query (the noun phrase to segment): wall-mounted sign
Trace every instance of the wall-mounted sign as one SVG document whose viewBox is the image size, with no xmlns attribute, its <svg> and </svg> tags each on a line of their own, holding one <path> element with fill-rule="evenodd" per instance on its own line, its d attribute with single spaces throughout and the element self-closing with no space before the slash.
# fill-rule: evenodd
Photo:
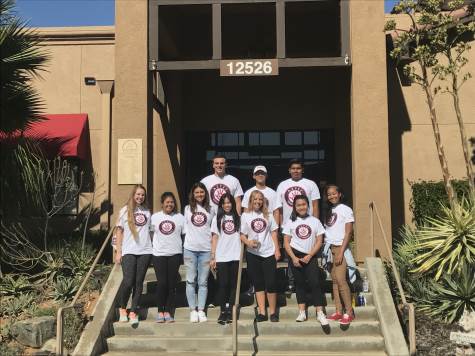
<svg viewBox="0 0 475 356">
<path fill-rule="evenodd" d="M 142 184 L 142 139 L 118 139 L 118 184 Z"/>
<path fill-rule="evenodd" d="M 278 59 L 251 59 L 247 60 L 220 60 L 220 76 L 262 76 L 277 75 L 279 74 L 278 67 Z"/>
</svg>

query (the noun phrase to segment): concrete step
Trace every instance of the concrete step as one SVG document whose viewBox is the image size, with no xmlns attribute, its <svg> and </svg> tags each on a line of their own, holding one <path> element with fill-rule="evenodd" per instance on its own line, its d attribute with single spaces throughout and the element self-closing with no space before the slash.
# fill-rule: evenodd
<svg viewBox="0 0 475 356">
<path fill-rule="evenodd" d="M 356 320 L 370 320 L 377 321 L 378 318 L 376 310 L 374 306 L 368 305 L 370 306 L 356 307 L 355 310 Z M 284 307 L 279 310 L 279 315 L 281 320 L 290 320 L 294 321 L 298 312 L 297 307 L 293 308 L 289 307 Z M 240 320 L 253 320 L 255 316 L 255 308 L 251 307 L 245 307 L 240 309 Z M 175 310 L 175 319 L 178 321 L 183 320 L 185 321 L 189 319 L 189 308 L 180 308 Z M 158 313 L 156 308 L 150 308 L 147 310 L 143 310 L 140 314 L 142 319 L 155 320 Z M 207 315 L 209 320 L 217 320 L 220 310 L 219 308 L 207 309 Z M 335 312 L 335 306 L 327 306 L 326 310 L 327 316 Z M 314 318 L 315 313 L 313 308 L 310 309 L 310 318 Z"/>
<path fill-rule="evenodd" d="M 170 351 L 179 352 L 177 351 L 208 352 L 217 352 L 232 351 L 232 341 L 231 337 L 222 338 L 222 336 L 208 337 L 177 337 L 171 338 L 167 337 L 145 336 L 136 336 L 132 337 L 124 335 L 118 335 L 107 339 L 108 351 L 127 351 L 134 350 L 134 353 L 145 351 L 149 352 L 153 351 L 157 352 Z M 246 351 L 254 351 L 252 337 L 244 337 L 240 336 L 238 343 L 239 350 Z"/>
<path fill-rule="evenodd" d="M 306 336 L 298 337 L 294 336 L 290 337 L 274 336 L 258 336 L 256 339 L 258 354 L 259 356 L 263 350 L 268 352 L 277 351 L 281 352 L 286 351 L 292 352 L 307 351 L 318 351 L 351 352 L 355 350 L 359 352 L 368 351 L 384 351 L 384 340 L 382 336 L 378 335 L 370 336 L 355 335 L 344 336 L 344 343 L 341 337 L 326 335 L 315 335 L 311 337 Z"/>
<path fill-rule="evenodd" d="M 305 322 L 298 323 L 292 320 L 283 320 L 278 323 L 264 322 L 257 324 L 257 328 L 259 337 L 275 335 L 298 336 L 307 335 L 311 336 L 318 335 L 347 336 L 352 335 L 380 335 L 379 321 L 356 320 L 348 327 L 340 327 L 339 323 L 331 321 L 328 329 L 324 330 L 316 320 L 313 318 Z M 115 335 L 128 335 L 132 337 L 136 335 L 151 335 L 159 337 L 183 337 L 191 335 L 202 337 L 215 336 L 225 336 L 230 337 L 232 334 L 231 324 L 223 325 L 218 324 L 214 319 L 207 322 L 208 323 L 194 324 L 184 321 L 179 321 L 172 324 L 158 324 L 151 320 L 142 321 L 137 328 L 132 328 L 129 324 L 116 322 L 113 325 Z M 247 335 L 254 336 L 254 321 L 250 320 L 238 321 L 238 331 L 239 335 Z"/>
</svg>

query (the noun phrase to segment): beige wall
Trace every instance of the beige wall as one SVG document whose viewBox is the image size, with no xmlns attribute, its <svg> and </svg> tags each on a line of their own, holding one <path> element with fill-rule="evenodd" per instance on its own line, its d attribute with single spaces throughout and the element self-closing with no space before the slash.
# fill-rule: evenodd
<svg viewBox="0 0 475 356">
<path fill-rule="evenodd" d="M 35 79 L 34 83 L 45 103 L 44 112 L 48 114 L 81 113 L 88 113 L 91 144 L 92 168 L 97 174 L 96 205 L 100 205 L 101 201 L 106 198 L 104 176 L 102 166 L 105 160 L 109 160 L 109 156 L 105 154 L 102 109 L 101 92 L 98 85 L 94 86 L 85 86 L 84 77 L 93 77 L 97 80 L 114 80 L 114 27 L 76 27 L 74 28 L 40 28 L 39 32 L 44 37 L 44 44 L 50 53 L 51 58 L 46 72 L 42 73 L 41 78 Z M 89 196 L 81 198 L 82 203 L 88 202 Z"/>
<path fill-rule="evenodd" d="M 393 195 L 400 195 L 400 201 L 394 202 L 393 211 L 396 221 L 393 227 L 397 228 L 403 223 L 412 223 L 412 215 L 409 208 L 411 196 L 410 182 L 421 180 L 441 180 L 442 176 L 431 123 L 424 93 L 419 85 L 413 84 L 409 86 L 401 86 L 393 65 L 388 65 L 388 75 L 390 79 L 388 88 L 390 117 L 393 128 L 390 133 L 392 166 L 391 173 L 395 181 L 392 185 Z M 442 141 L 447 158 L 450 172 L 453 178 L 466 178 L 466 173 L 458 126 L 451 96 L 445 93 L 439 93 L 436 98 L 436 109 L 439 120 Z M 468 137 L 475 137 L 475 78 L 465 83 L 461 90 L 461 108 L 464 116 Z M 475 74 L 475 41 L 471 41 L 472 48 L 468 55 L 469 62 L 465 70 Z M 386 19 L 395 19 L 400 27 L 407 23 L 407 16 L 395 15 L 388 15 Z M 444 60 L 441 55 L 440 60 Z"/>
</svg>

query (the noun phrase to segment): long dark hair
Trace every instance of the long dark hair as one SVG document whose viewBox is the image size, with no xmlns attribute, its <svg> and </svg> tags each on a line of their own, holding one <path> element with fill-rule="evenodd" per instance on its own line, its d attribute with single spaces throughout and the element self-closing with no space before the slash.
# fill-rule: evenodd
<svg viewBox="0 0 475 356">
<path fill-rule="evenodd" d="M 174 202 L 174 206 L 173 213 L 177 213 L 177 202 L 175 197 L 173 193 L 171 192 L 165 192 L 161 195 L 161 199 L 160 199 L 162 206 L 164 202 L 167 198 L 172 198 L 172 199 Z"/>
<path fill-rule="evenodd" d="M 230 202 L 232 206 L 229 215 L 231 215 L 233 220 L 236 231 L 240 231 L 240 217 L 237 211 L 236 204 L 234 197 L 229 193 L 224 193 L 221 197 L 218 204 L 217 219 L 217 227 L 219 232 L 221 232 L 221 224 L 223 216 L 227 214 L 224 210 L 223 207 L 226 197 Z"/>
<path fill-rule="evenodd" d="M 189 203 L 192 214 L 196 212 L 196 208 L 198 203 L 194 197 L 194 191 L 198 188 L 199 188 L 203 189 L 205 193 L 205 197 L 202 204 L 200 205 L 208 212 L 210 212 L 210 201 L 209 194 L 206 187 L 203 183 L 199 182 L 193 184 L 189 194 Z"/>
<path fill-rule="evenodd" d="M 294 197 L 293 204 L 293 209 L 291 214 L 290 217 L 291 220 L 294 221 L 298 218 L 297 217 L 305 218 L 309 216 L 308 211 L 309 205 L 309 201 L 307 196 L 305 195 L 298 195 Z M 307 204 L 307 213 L 303 216 L 301 216 L 297 213 L 296 208 L 296 202 L 299 200 L 305 200 L 305 201 Z"/>
<path fill-rule="evenodd" d="M 340 204 L 343 200 L 344 196 L 339 186 L 335 185 L 337 184 L 330 183 L 325 186 L 324 191 L 324 201 L 323 216 L 323 220 L 327 225 L 332 215 L 332 209 L 337 205 L 334 205 L 328 201 L 327 193 L 330 188 L 335 188 L 337 192 L 341 194 L 340 200 L 339 202 Z"/>
</svg>

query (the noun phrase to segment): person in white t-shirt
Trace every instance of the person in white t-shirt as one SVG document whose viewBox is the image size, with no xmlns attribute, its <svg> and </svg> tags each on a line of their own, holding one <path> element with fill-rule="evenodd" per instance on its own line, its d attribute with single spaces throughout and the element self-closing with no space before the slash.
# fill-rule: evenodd
<svg viewBox="0 0 475 356">
<path fill-rule="evenodd" d="M 296 293 L 299 311 L 296 321 L 301 322 L 307 320 L 306 309 L 306 291 L 308 286 L 310 286 L 312 295 L 312 303 L 316 307 L 317 315 L 317 320 L 324 326 L 329 324 L 323 311 L 324 297 L 322 290 L 323 281 L 321 279 L 317 264 L 316 257 L 317 252 L 321 249 L 323 241 L 323 235 L 325 231 L 320 221 L 316 218 L 308 214 L 309 201 L 306 195 L 299 195 L 294 198 L 293 205 L 293 211 L 289 219 L 284 225 L 283 229 L 285 249 L 292 262 L 291 266 L 296 284 Z"/>
<path fill-rule="evenodd" d="M 258 306 L 258 314 L 255 321 L 260 322 L 268 320 L 266 309 L 266 292 L 269 305 L 270 320 L 277 323 L 280 319 L 276 313 L 276 294 L 277 290 L 276 281 L 276 266 L 277 262 L 280 258 L 280 251 L 277 238 L 278 225 L 268 210 L 266 199 L 261 191 L 257 190 L 251 193 L 249 202 L 249 207 L 250 211 L 243 214 L 241 218 L 241 240 L 247 247 L 247 270 L 255 289 L 256 298 Z"/>
<path fill-rule="evenodd" d="M 210 268 L 211 242 L 211 231 L 210 229 L 214 211 L 210 206 L 208 191 L 203 183 L 199 182 L 194 184 L 189 195 L 189 205 L 186 206 L 184 211 L 185 223 L 184 262 L 186 269 L 186 294 L 188 303 L 190 310 L 190 322 L 194 323 L 207 321 L 207 317 L 204 311 L 208 292 L 208 279 Z M 198 300 L 196 303 L 196 284 L 198 284 Z"/>
<path fill-rule="evenodd" d="M 116 225 L 116 247 L 115 262 L 121 264 L 123 273 L 123 278 L 118 292 L 120 308 L 119 309 L 119 322 L 125 322 L 129 321 L 132 325 L 138 324 L 139 318 L 137 313 L 139 300 L 142 293 L 145 275 L 150 262 L 152 251 L 152 245 L 150 237 L 150 212 L 145 204 L 146 196 L 146 191 L 144 186 L 140 185 L 134 185 L 126 206 L 120 210 L 118 219 Z M 129 315 L 127 315 L 126 306 L 131 293 L 133 287 L 132 303 Z"/>
<path fill-rule="evenodd" d="M 214 173 L 202 179 L 201 181 L 206 187 L 209 194 L 211 207 L 216 211 L 217 210 L 217 206 L 221 197 L 225 193 L 230 193 L 235 199 L 238 213 L 241 214 L 241 199 L 243 192 L 241 185 L 238 179 L 233 176 L 226 173 L 226 158 L 222 155 L 216 155 L 213 159 L 213 167 Z"/>
<path fill-rule="evenodd" d="M 279 218 L 279 208 L 282 206 L 279 199 L 277 199 L 276 191 L 266 185 L 267 174 L 268 174 L 266 167 L 262 165 L 259 165 L 254 168 L 253 173 L 253 178 L 257 184 L 253 187 L 252 187 L 246 191 L 242 200 L 242 207 L 245 211 L 249 211 L 248 207 L 250 194 L 254 191 L 257 190 L 261 191 L 264 195 L 268 202 L 269 211 L 273 213 L 274 218 L 277 222 Z"/>
<path fill-rule="evenodd" d="M 177 206 L 176 199 L 173 193 L 169 192 L 164 192 L 161 197 L 162 210 L 152 215 L 151 220 L 151 224 L 153 232 L 153 237 L 152 241 L 153 249 L 152 263 L 154 268 L 157 280 L 157 299 L 158 313 L 156 321 L 159 323 L 168 322 L 173 322 L 174 318 L 170 315 L 175 303 L 175 296 L 177 280 L 177 275 L 181 260 L 183 247 L 182 241 L 182 237 L 184 226 L 184 219 L 183 215 L 177 212 Z"/>
<path fill-rule="evenodd" d="M 309 214 L 319 219 L 319 205 L 320 193 L 317 185 L 314 181 L 304 178 L 303 179 L 304 167 L 303 162 L 298 159 L 292 159 L 289 164 L 289 170 L 290 178 L 280 183 L 277 188 L 277 198 L 282 207 L 279 210 L 279 223 L 282 227 L 285 222 L 289 219 L 292 212 L 294 198 L 299 195 L 304 195 L 308 197 L 310 203 L 309 206 Z M 289 260 L 288 278 L 289 280 L 288 291 L 292 292 L 294 289 L 294 281 L 290 262 Z"/>
<path fill-rule="evenodd" d="M 330 245 L 332 257 L 331 278 L 332 276 L 333 294 L 336 308 L 336 312 L 327 319 L 338 321 L 343 325 L 349 325 L 354 318 L 354 313 L 351 301 L 351 292 L 346 278 L 347 272 L 347 262 L 345 258 L 345 250 L 347 250 L 353 231 L 354 215 L 352 209 L 345 204 L 341 203 L 342 195 L 338 186 L 331 184 L 325 188 L 326 195 L 328 202 L 328 208 L 324 213 L 325 237 L 325 243 Z M 343 307 L 346 309 L 343 314 Z M 343 306 L 341 300 L 341 299 L 343 299 Z"/>
<path fill-rule="evenodd" d="M 218 291 L 217 296 L 221 309 L 217 322 L 223 325 L 232 322 L 232 317 L 231 308 L 235 300 L 236 287 L 241 247 L 240 232 L 240 217 L 236 209 L 236 203 L 234 198 L 230 193 L 225 193 L 219 201 L 217 214 L 214 218 L 211 226 L 212 238 L 211 260 L 210 264 L 212 269 L 217 270 L 217 275 Z"/>
</svg>

